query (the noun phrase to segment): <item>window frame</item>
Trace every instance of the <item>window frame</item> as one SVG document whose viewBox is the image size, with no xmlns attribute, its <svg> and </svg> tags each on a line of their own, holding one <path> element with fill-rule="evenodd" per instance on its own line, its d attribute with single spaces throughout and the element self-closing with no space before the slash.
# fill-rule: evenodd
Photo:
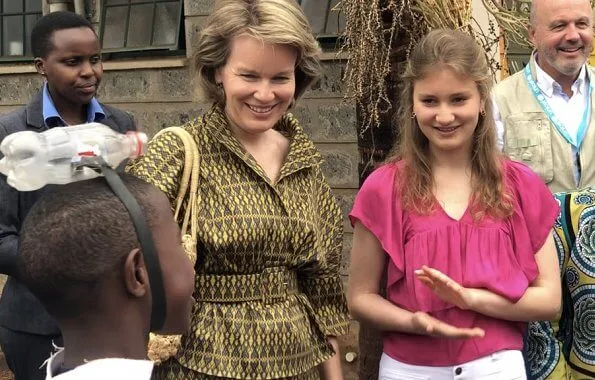
<svg viewBox="0 0 595 380">
<path fill-rule="evenodd" d="M 141 0 L 136 3 L 131 3 L 131 0 L 128 0 L 128 4 L 108 5 L 106 0 L 101 0 L 101 10 L 99 24 L 99 36 L 102 46 L 102 54 L 108 57 L 115 55 L 120 55 L 117 53 L 136 53 L 142 56 L 143 52 L 158 51 L 167 53 L 159 55 L 179 55 L 180 50 L 186 50 L 180 47 L 181 40 L 180 35 L 184 22 L 184 0 Z M 169 45 L 148 45 L 132 47 L 108 48 L 104 48 L 104 33 L 105 35 L 107 9 L 111 8 L 127 6 L 128 8 L 126 15 L 124 45 L 126 45 L 128 38 L 128 31 L 132 15 L 132 5 L 153 4 L 151 36 L 151 43 L 154 36 L 157 4 L 162 3 L 173 3 L 175 2 L 179 3 L 178 20 L 177 26 L 175 30 L 176 40 L 175 44 Z"/>
<path fill-rule="evenodd" d="M 315 35 L 319 38 L 323 38 L 336 37 L 342 33 L 341 29 L 337 34 L 335 34 L 326 32 L 330 24 L 330 17 L 332 13 L 336 13 L 339 18 L 342 12 L 333 12 L 332 7 L 333 9 L 333 0 L 321 0 L 326 2 L 326 7 L 324 21 L 324 32 Z M 306 0 L 296 0 L 305 13 L 305 9 L 302 7 L 302 3 Z M 308 20 L 309 23 L 312 24 L 312 20 Z M 317 1 L 322 1 L 320 0 L 314 0 Z"/>
<path fill-rule="evenodd" d="M 148 45 L 136 47 L 106 48 L 105 46 L 104 39 L 106 24 L 107 9 L 115 7 L 128 6 L 125 26 L 126 34 L 124 41 L 126 45 L 128 38 L 128 30 L 132 17 L 132 5 L 151 4 L 165 3 L 172 2 L 171 0 L 141 0 L 137 3 L 132 3 L 128 0 L 128 4 L 112 4 L 108 5 L 106 0 L 101 0 L 100 6 L 99 29 L 99 37 L 103 47 L 102 54 L 105 60 L 109 60 L 123 58 L 132 58 L 136 57 L 141 58 L 147 57 L 147 53 L 153 52 L 152 56 L 157 56 L 164 57 L 185 55 L 186 47 L 184 43 L 185 23 L 184 4 L 184 0 L 175 0 L 180 4 L 178 16 L 179 20 L 176 31 L 177 39 L 176 45 L 162 46 L 154 46 Z M 340 17 L 340 12 L 333 12 L 333 0 L 324 0 L 327 4 L 324 29 L 323 33 L 315 34 L 317 40 L 324 51 L 335 51 L 341 46 L 343 38 L 341 28 L 337 34 L 325 33 L 331 21 L 330 17 L 332 13 L 337 13 L 337 17 Z M 152 22 L 151 38 L 152 40 L 155 27 L 154 22 Z M 154 21 L 157 7 L 153 6 L 153 19 Z M 301 7 L 304 0 L 297 0 Z"/>
<path fill-rule="evenodd" d="M 331 16 L 333 5 L 332 6 L 333 0 L 323 0 L 327 2 L 326 14 L 324 19 L 325 23 L 324 28 L 325 32 L 317 34 L 315 32 L 315 36 L 321 47 L 325 51 L 330 51 L 337 50 L 342 45 L 343 37 L 342 38 L 343 31 L 339 29 L 338 34 L 327 33 L 326 30 L 328 29 L 330 14 Z M 296 0 L 301 7 L 304 0 Z M 335 13 L 337 13 L 337 17 L 340 17 L 340 11 Z M 311 19 L 307 21 L 311 24 Z"/>
<path fill-rule="evenodd" d="M 39 4 L 39 11 L 26 11 L 26 0 L 21 0 L 23 12 L 14 13 L 4 13 L 3 4 L 2 0 L 0 0 L 0 63 L 19 62 L 33 62 L 34 58 L 33 54 L 29 55 L 24 55 L 30 47 L 30 40 L 27 39 L 26 16 L 34 15 L 38 15 L 38 18 L 43 16 L 43 7 L 42 0 L 38 0 Z M 3 33 L 4 25 L 4 17 L 21 16 L 23 28 L 23 33 L 21 36 L 21 40 L 23 43 L 23 55 L 3 55 L 4 47 L 4 37 Z M 19 0 L 10 0 L 14 2 Z"/>
</svg>

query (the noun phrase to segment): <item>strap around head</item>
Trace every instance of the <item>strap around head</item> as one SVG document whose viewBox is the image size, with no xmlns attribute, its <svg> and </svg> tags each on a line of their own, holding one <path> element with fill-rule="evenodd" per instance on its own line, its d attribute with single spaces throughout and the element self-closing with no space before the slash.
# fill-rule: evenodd
<svg viewBox="0 0 595 380">
<path fill-rule="evenodd" d="M 129 213 L 136 231 L 141 248 L 144 260 L 148 273 L 152 297 L 151 331 L 159 331 L 163 326 L 166 315 L 166 300 L 161 269 L 152 234 L 145 217 L 137 201 L 127 188 L 122 180 L 114 170 L 106 165 L 101 165 L 102 172 L 109 186 L 116 195 L 122 202 L 127 209 Z"/>
</svg>

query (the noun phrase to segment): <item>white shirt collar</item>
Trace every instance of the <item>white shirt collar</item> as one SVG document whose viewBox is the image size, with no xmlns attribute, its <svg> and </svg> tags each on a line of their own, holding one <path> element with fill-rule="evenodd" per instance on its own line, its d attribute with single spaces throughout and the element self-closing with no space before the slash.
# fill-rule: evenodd
<svg viewBox="0 0 595 380">
<path fill-rule="evenodd" d="M 103 380 L 107 379 L 112 380 L 150 380 L 153 368 L 153 362 L 146 360 L 139 360 L 112 358 L 93 360 L 72 370 L 59 375 L 54 375 L 62 365 L 64 361 L 64 349 L 59 349 L 56 353 L 51 356 L 47 363 L 46 376 L 46 380 L 54 379 L 63 380 Z"/>
<path fill-rule="evenodd" d="M 541 68 L 537 62 L 537 53 L 533 53 L 535 54 L 535 62 L 536 72 L 535 74 L 538 86 L 544 94 L 548 97 L 552 97 L 554 94 L 554 90 L 557 90 L 557 93 L 561 93 L 561 86 L 548 74 Z M 583 94 L 584 88 L 586 87 L 582 85 L 588 83 L 587 73 L 586 70 L 586 65 L 584 64 L 581 69 L 577 78 L 572 85 L 571 89 L 574 94 L 578 93 Z"/>
</svg>

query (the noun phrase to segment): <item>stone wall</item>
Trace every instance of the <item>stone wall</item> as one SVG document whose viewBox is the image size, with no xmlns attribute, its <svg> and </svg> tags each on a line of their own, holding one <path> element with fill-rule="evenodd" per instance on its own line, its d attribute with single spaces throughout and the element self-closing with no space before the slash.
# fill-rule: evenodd
<svg viewBox="0 0 595 380">
<path fill-rule="evenodd" d="M 101 101 L 131 112 L 135 117 L 141 128 L 151 135 L 162 128 L 173 125 L 179 125 L 199 115 L 207 106 L 193 101 L 193 94 L 187 59 L 192 53 L 192 42 L 209 12 L 214 0 L 185 0 L 185 29 L 187 45 L 186 56 L 160 59 L 105 61 L 105 70 L 99 94 Z M 345 230 L 342 272 L 346 283 L 352 232 L 347 216 L 358 187 L 358 161 L 355 106 L 343 101 L 344 86 L 341 80 L 344 68 L 344 61 L 332 59 L 335 52 L 326 52 L 323 63 L 324 77 L 308 91 L 293 111 L 326 159 L 323 167 L 324 173 L 343 209 Z M 0 115 L 26 104 L 39 88 L 42 82 L 31 65 L 0 64 Z M 357 352 L 357 326 L 354 322 L 349 335 L 341 339 L 342 357 L 347 379 L 356 379 L 356 361 L 351 360 Z M 98 1 L 87 0 L 87 12 L 94 22 L 98 21 Z M 347 353 L 351 353 L 349 364 L 345 358 Z"/>
</svg>

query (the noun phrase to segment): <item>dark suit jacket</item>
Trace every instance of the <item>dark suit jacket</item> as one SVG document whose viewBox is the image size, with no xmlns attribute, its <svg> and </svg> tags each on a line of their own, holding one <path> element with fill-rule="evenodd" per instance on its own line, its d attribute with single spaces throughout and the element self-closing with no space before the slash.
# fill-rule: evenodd
<svg viewBox="0 0 595 380">
<path fill-rule="evenodd" d="M 14 277 L 9 277 L 0 300 L 0 325 L 13 330 L 42 335 L 56 335 L 60 334 L 58 326 L 31 292 Z M 7 185 L 6 177 L 0 174 L 0 273 L 14 275 L 18 250 L 18 237 L 22 222 L 30 209 L 46 188 L 30 192 L 20 192 Z M 40 132 L 48 129 L 43 120 L 42 107 L 42 92 L 39 92 L 27 106 L 0 117 L 0 142 L 8 135 L 16 132 L 28 130 L 36 132 Z M 133 118 L 124 112 L 112 107 L 101 104 L 106 117 L 100 122 L 117 131 L 124 132 L 136 129 Z"/>
</svg>

